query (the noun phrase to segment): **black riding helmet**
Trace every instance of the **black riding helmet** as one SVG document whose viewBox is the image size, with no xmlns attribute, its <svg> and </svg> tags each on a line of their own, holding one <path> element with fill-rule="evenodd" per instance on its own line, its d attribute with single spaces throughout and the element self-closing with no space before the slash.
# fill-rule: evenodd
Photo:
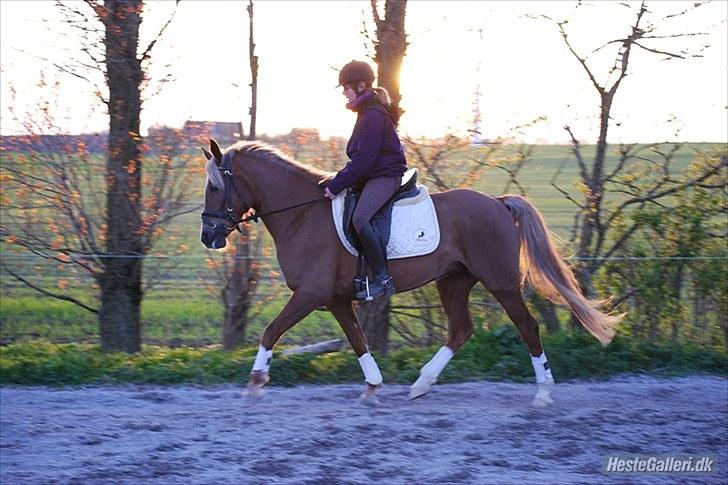
<svg viewBox="0 0 728 485">
<path fill-rule="evenodd" d="M 364 81 L 368 87 L 372 85 L 375 79 L 375 75 L 371 66 L 367 62 L 353 60 L 344 66 L 339 72 L 339 86 L 342 86 L 348 83 L 352 83 L 356 81 Z"/>
</svg>

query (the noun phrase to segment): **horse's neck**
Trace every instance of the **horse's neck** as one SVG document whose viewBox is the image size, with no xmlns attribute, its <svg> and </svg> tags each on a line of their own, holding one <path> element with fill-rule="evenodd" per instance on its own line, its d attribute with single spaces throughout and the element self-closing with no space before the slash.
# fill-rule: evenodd
<svg viewBox="0 0 728 485">
<path fill-rule="evenodd" d="M 311 175 L 303 172 L 294 167 L 287 167 L 283 164 L 273 163 L 263 160 L 246 160 L 246 178 L 254 192 L 256 201 L 256 212 L 262 214 L 286 208 L 321 197 L 323 200 L 323 191 L 311 179 Z M 301 217 L 305 217 L 305 210 L 291 210 L 281 212 L 269 217 L 263 217 L 264 223 L 274 238 L 283 237 L 282 233 L 289 234 L 291 227 L 299 225 Z"/>
</svg>

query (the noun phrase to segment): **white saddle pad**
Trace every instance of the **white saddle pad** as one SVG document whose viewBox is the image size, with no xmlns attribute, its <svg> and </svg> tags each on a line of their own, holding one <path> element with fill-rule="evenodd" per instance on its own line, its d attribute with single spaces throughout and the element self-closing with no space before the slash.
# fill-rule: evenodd
<svg viewBox="0 0 728 485">
<path fill-rule="evenodd" d="M 419 192 L 418 196 L 405 199 L 395 202 L 392 216 L 391 233 L 387 249 L 387 259 L 398 259 L 426 255 L 436 250 L 440 241 L 440 234 L 437 216 L 433 202 L 425 186 L 417 185 Z M 343 216 L 345 200 L 345 191 L 342 191 L 332 202 L 332 214 L 337 233 L 342 244 L 353 256 L 358 256 L 358 252 L 349 242 L 344 234 L 343 223 Z"/>
</svg>

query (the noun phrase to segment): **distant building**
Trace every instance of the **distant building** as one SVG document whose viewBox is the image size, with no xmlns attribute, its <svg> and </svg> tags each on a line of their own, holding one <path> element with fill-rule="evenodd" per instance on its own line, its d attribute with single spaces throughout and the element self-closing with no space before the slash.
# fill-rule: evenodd
<svg viewBox="0 0 728 485">
<path fill-rule="evenodd" d="M 182 129 L 183 135 L 193 137 L 208 137 L 213 138 L 219 141 L 225 141 L 229 142 L 239 140 L 243 138 L 243 127 L 241 122 L 198 121 L 192 120 L 187 120 Z"/>
<path fill-rule="evenodd" d="M 320 142 L 320 134 L 318 129 L 310 128 L 293 128 L 290 133 L 290 136 L 297 142 L 301 144 L 312 143 L 316 143 Z"/>
</svg>

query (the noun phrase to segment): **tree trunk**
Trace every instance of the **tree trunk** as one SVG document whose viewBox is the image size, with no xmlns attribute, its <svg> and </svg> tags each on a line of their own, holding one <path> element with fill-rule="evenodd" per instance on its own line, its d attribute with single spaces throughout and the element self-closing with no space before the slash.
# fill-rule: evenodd
<svg viewBox="0 0 728 485">
<path fill-rule="evenodd" d="M 589 190 L 586 199 L 586 210 L 581 228 L 577 256 L 583 258 L 592 258 L 598 256 L 593 250 L 592 246 L 595 233 L 599 226 L 602 208 L 601 204 L 604 192 L 604 172 L 607 144 L 607 138 L 611 107 L 614 93 L 610 92 L 601 92 L 600 119 L 600 131 L 595 155 L 589 179 L 583 181 Z M 598 267 L 598 261 L 590 259 L 578 261 L 575 271 L 575 275 L 581 286 L 583 295 L 588 297 L 593 293 L 592 284 L 593 275 Z M 571 330 L 583 330 L 582 325 L 573 314 L 571 320 Z"/>
<path fill-rule="evenodd" d="M 255 293 L 258 274 L 251 258 L 251 254 L 257 254 L 256 250 L 251 251 L 251 237 L 250 226 L 246 224 L 241 224 L 242 231 L 235 241 L 235 250 L 232 256 L 232 265 L 226 266 L 222 296 L 225 311 L 222 330 L 222 342 L 224 350 L 228 351 L 243 346 L 245 338 L 245 332 L 249 323 L 248 312 Z M 254 2 L 250 0 L 246 8 L 249 18 L 249 41 L 248 45 L 249 63 L 251 74 L 251 103 L 249 108 L 250 126 L 248 140 L 254 140 L 256 136 L 258 56 L 255 55 L 254 30 Z"/>
<path fill-rule="evenodd" d="M 400 88 L 400 71 L 407 44 L 404 24 L 407 0 L 386 0 L 385 5 L 385 19 L 380 19 L 376 9 L 376 1 L 372 0 L 372 4 L 374 20 L 377 27 L 377 40 L 375 44 L 375 61 L 378 66 L 378 85 L 388 90 L 392 100 L 391 115 L 396 127 L 402 112 L 399 104 L 401 99 Z M 388 349 L 388 343 L 390 319 L 390 298 L 361 303 L 359 310 L 359 319 L 367 338 L 370 349 L 384 355 Z"/>
<path fill-rule="evenodd" d="M 235 253 L 233 257 L 232 269 L 226 272 L 226 281 L 222 294 L 225 310 L 222 333 L 222 341 L 224 350 L 232 350 L 243 345 L 245 336 L 245 332 L 249 322 L 248 313 L 255 291 L 257 279 L 250 254 L 250 242 L 249 231 L 247 226 L 235 241 Z"/>
<path fill-rule="evenodd" d="M 681 302 L 682 300 L 681 296 L 684 283 L 685 263 L 681 261 L 678 261 L 674 263 L 671 287 L 671 296 L 675 302 Z M 672 326 L 671 339 L 673 343 L 677 343 L 680 332 L 680 328 L 682 320 L 673 316 L 672 321 Z M 688 256 L 687 250 L 685 254 L 681 254 L 681 256 Z"/>
<path fill-rule="evenodd" d="M 360 302 L 357 313 L 358 319 L 367 338 L 369 349 L 381 355 L 387 354 L 388 348 L 389 333 L 390 321 L 390 298 L 381 298 L 368 302 Z"/>
<path fill-rule="evenodd" d="M 385 5 L 385 16 L 383 20 L 379 19 L 375 12 L 375 21 L 377 28 L 377 41 L 375 45 L 375 61 L 378 66 L 378 85 L 388 90 L 392 100 L 391 114 L 396 126 L 403 112 L 400 106 L 401 97 L 400 88 L 400 72 L 407 45 L 405 28 L 406 0 L 386 0 Z"/>
<path fill-rule="evenodd" d="M 141 260 L 135 260 L 137 268 L 117 267 L 121 271 L 131 270 L 137 275 L 118 273 L 113 277 L 108 272 L 115 271 L 108 266 L 101 285 L 101 307 L 99 313 L 101 348 L 103 352 L 116 351 L 131 353 L 138 352 L 141 348 L 141 337 L 140 310 L 142 297 L 141 286 Z"/>
<path fill-rule="evenodd" d="M 527 299 L 538 313 L 540 318 L 539 319 L 545 326 L 549 334 L 554 334 L 560 331 L 560 322 L 557 315 L 555 305 L 551 302 L 543 298 L 530 288 L 525 295 Z"/>
<path fill-rule="evenodd" d="M 249 5 L 247 6 L 247 10 L 249 17 L 249 62 L 251 73 L 251 104 L 249 109 L 250 121 L 250 129 L 248 139 L 251 140 L 255 140 L 256 134 L 257 106 L 257 88 L 258 66 L 258 57 L 255 53 L 254 32 L 254 8 L 253 1 L 249 0 Z"/>
<path fill-rule="evenodd" d="M 138 38 L 142 7 L 141 1 L 106 0 L 105 7 L 107 12 L 105 23 L 106 68 L 109 91 L 108 105 L 110 121 L 107 165 L 106 169 L 107 203 L 106 245 L 110 258 L 106 259 L 104 271 L 100 276 L 101 296 L 100 324 L 101 346 L 104 351 L 118 350 L 132 353 L 140 350 L 140 307 L 142 296 L 141 278 L 144 249 L 141 237 L 141 174 L 142 164 L 139 129 L 140 124 L 142 68 L 137 56 Z"/>
</svg>

